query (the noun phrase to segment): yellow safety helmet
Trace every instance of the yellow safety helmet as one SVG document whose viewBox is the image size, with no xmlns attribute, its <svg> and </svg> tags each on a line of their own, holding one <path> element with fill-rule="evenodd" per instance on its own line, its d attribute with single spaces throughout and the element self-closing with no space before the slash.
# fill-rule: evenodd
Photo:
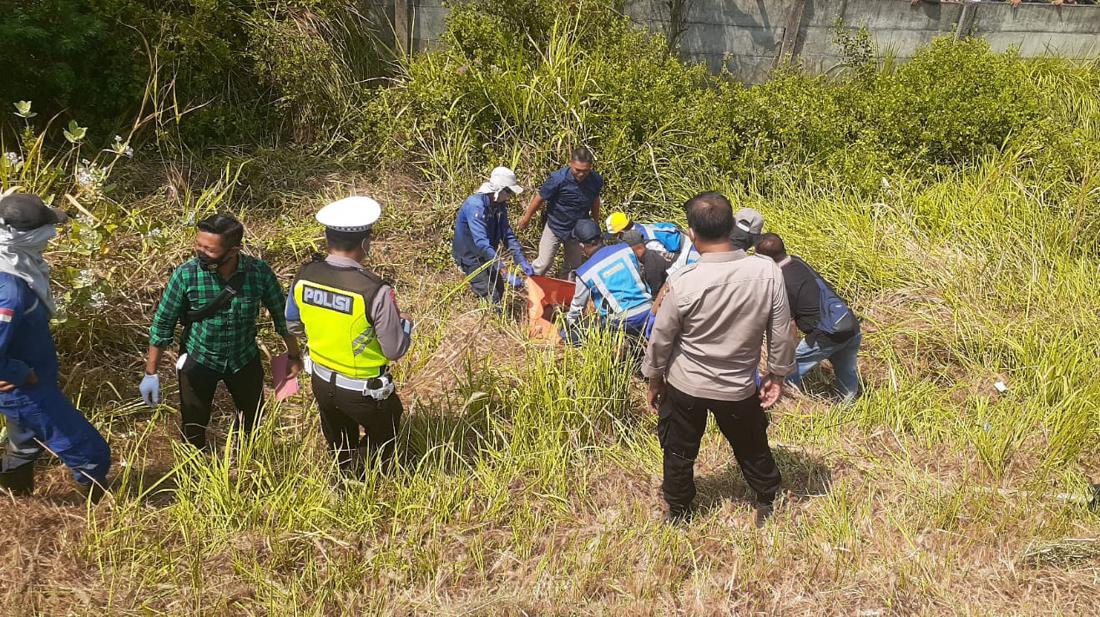
<svg viewBox="0 0 1100 617">
<path fill-rule="evenodd" d="M 629 228 L 633 224 L 630 218 L 625 212 L 617 211 L 608 216 L 605 222 L 608 232 L 615 234 L 615 233 L 619 233 Z"/>
</svg>

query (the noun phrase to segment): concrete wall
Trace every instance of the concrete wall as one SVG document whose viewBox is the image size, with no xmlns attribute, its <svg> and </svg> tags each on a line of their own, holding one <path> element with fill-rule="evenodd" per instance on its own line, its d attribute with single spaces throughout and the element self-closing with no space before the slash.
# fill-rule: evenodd
<svg viewBox="0 0 1100 617">
<path fill-rule="evenodd" d="M 420 50 L 433 48 L 437 46 L 445 25 L 444 21 L 448 10 L 443 5 L 443 0 L 415 0 L 411 15 L 413 43 L 413 49 Z"/>
<path fill-rule="evenodd" d="M 924 0 L 914 7 L 909 0 L 689 0 L 685 31 L 678 44 L 684 57 L 705 63 L 714 72 L 725 69 L 746 82 L 761 82 L 783 57 L 797 59 L 813 71 L 827 71 L 840 63 L 839 49 L 833 42 L 838 19 L 848 29 L 868 28 L 880 49 L 902 60 L 910 58 L 918 48 L 938 36 L 962 33 L 986 38 L 996 51 L 1018 47 L 1024 56 L 1059 55 L 1074 57 L 1100 57 L 1100 6 L 1055 6 L 1048 4 L 1024 4 L 1015 9 L 1005 2 L 973 2 Z M 414 50 L 430 49 L 438 45 L 447 10 L 440 0 L 389 0 L 408 4 L 409 36 Z M 663 0 L 628 0 L 627 14 L 639 25 L 663 32 L 667 29 L 668 15 Z"/>
<path fill-rule="evenodd" d="M 736 0 L 725 2 L 718 0 L 691 0 L 686 18 L 687 29 L 681 36 L 679 44 L 682 53 L 688 58 L 706 63 L 712 71 L 716 72 L 724 68 L 745 81 L 761 81 L 775 64 L 793 11 L 802 0 Z M 639 0 L 628 4 L 627 14 L 640 25 L 664 32 L 668 26 L 668 16 L 661 0 Z"/>
<path fill-rule="evenodd" d="M 880 53 L 889 53 L 901 60 L 911 58 L 918 48 L 943 35 L 954 35 L 964 9 L 962 4 L 924 2 L 913 7 L 909 1 L 854 0 L 839 2 L 832 0 L 809 0 L 806 4 L 795 45 L 795 54 L 810 70 L 827 71 L 841 62 L 840 49 L 834 43 L 837 20 L 842 20 L 845 27 L 854 30 L 865 27 L 871 32 Z"/>
</svg>

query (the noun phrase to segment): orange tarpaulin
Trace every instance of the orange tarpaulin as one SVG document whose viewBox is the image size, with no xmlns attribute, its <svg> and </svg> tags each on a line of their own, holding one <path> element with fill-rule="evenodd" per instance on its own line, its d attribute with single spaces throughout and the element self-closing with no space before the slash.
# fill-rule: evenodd
<svg viewBox="0 0 1100 617">
<path fill-rule="evenodd" d="M 553 340 L 561 340 L 554 324 L 555 312 L 562 307 L 568 307 L 572 300 L 575 290 L 575 284 L 569 281 L 536 275 L 528 278 L 526 284 L 528 295 L 529 333 L 530 338 Z"/>
</svg>

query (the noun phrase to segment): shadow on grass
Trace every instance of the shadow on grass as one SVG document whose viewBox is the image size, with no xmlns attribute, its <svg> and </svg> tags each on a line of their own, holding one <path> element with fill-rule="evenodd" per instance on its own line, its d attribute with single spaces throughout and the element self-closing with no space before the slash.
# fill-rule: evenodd
<svg viewBox="0 0 1100 617">
<path fill-rule="evenodd" d="M 158 508 L 170 505 L 176 498 L 176 491 L 178 484 L 176 479 L 177 467 L 170 462 L 156 462 L 147 462 L 143 467 L 131 469 L 125 482 L 116 479 L 111 489 L 116 498 L 136 499 L 140 498 L 147 505 Z"/>
<path fill-rule="evenodd" d="M 772 452 L 783 478 L 781 492 L 790 502 L 800 502 L 828 493 L 832 484 L 832 474 L 822 461 L 800 450 L 786 447 L 773 447 Z M 718 472 L 699 477 L 696 481 L 698 493 L 694 506 L 701 513 L 715 509 L 723 500 L 730 499 L 753 504 L 756 498 L 755 493 L 746 483 L 740 469 L 732 459 L 731 463 Z"/>
</svg>

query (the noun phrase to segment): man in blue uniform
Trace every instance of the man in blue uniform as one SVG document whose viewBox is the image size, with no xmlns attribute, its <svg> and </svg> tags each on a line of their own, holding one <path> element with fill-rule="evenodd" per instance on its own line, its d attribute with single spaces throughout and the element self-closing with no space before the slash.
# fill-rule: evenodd
<svg viewBox="0 0 1100 617">
<path fill-rule="evenodd" d="M 600 195 L 604 182 L 602 176 L 593 170 L 594 158 L 590 150 L 582 147 L 573 151 L 569 165 L 558 170 L 551 175 L 532 199 L 526 211 L 516 224 L 520 232 L 528 227 L 535 213 L 546 203 L 546 207 L 543 217 L 545 224 L 540 241 L 538 254 L 533 266 L 534 274 L 545 275 L 555 260 L 559 247 L 564 247 L 563 265 L 558 274 L 565 275 L 578 267 L 584 261 L 584 256 L 572 234 L 575 225 L 582 219 L 600 220 Z"/>
<path fill-rule="evenodd" d="M 514 287 L 522 287 L 522 278 L 504 271 L 504 262 L 498 258 L 498 250 L 502 242 L 512 253 L 515 264 L 529 277 L 534 272 L 524 255 L 522 248 L 508 221 L 506 206 L 510 198 L 521 193 L 524 189 L 519 186 L 513 171 L 505 167 L 497 167 L 492 171 L 489 181 L 481 185 L 477 192 L 464 201 L 458 213 L 451 253 L 462 272 L 469 277 L 471 287 L 477 297 L 499 303 L 503 295 L 505 281 Z"/>
<path fill-rule="evenodd" d="M 0 472 L 0 485 L 15 494 L 30 495 L 34 487 L 34 461 L 48 448 L 69 467 L 77 483 L 96 500 L 103 493 L 110 464 L 110 449 L 104 439 L 60 389 L 58 359 L 48 323 L 56 307 L 49 288 L 49 268 L 42 256 L 48 241 L 56 235 L 56 225 L 66 222 L 68 218 L 63 211 L 47 207 L 38 196 L 16 193 L 0 199 L 0 410 L 7 421 L 8 441 Z"/>
<path fill-rule="evenodd" d="M 608 233 L 621 238 L 622 233 L 633 230 L 641 234 L 645 241 L 648 250 L 664 255 L 668 262 L 674 261 L 684 247 L 690 244 L 690 240 L 684 232 L 675 223 L 667 222 L 658 222 L 643 224 L 634 222 L 625 212 L 617 211 L 608 216 L 605 222 Z"/>
<path fill-rule="evenodd" d="M 601 233 L 597 223 L 590 219 L 582 219 L 575 227 L 573 236 L 588 259 L 576 272 L 576 292 L 566 316 L 568 327 L 562 336 L 574 344 L 581 343 L 580 322 L 587 304 L 591 300 L 595 307 L 598 326 L 611 329 L 622 328 L 629 334 L 637 335 L 643 332 L 652 307 L 652 298 L 640 271 L 638 253 L 644 250 L 644 243 L 634 247 L 621 243 L 601 247 Z"/>
</svg>

